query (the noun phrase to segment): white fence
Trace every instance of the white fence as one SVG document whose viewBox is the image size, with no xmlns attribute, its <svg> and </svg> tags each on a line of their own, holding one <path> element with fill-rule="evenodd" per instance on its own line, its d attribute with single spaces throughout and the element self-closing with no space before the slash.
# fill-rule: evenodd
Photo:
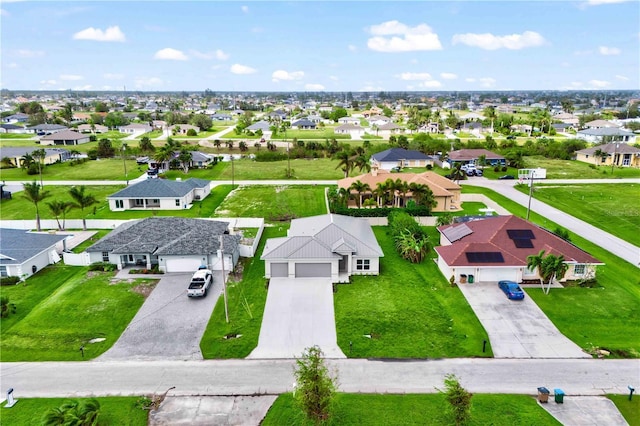
<svg viewBox="0 0 640 426">
<path fill-rule="evenodd" d="M 91 263 L 89 254 L 85 252 L 79 253 L 63 252 L 63 260 L 66 265 L 77 266 L 87 266 Z"/>
<path fill-rule="evenodd" d="M 264 218 L 199 218 L 199 219 L 229 222 L 229 229 L 240 228 L 259 228 L 264 225 Z M 139 219 L 122 220 L 106 219 L 86 219 L 87 229 L 114 229 L 122 224 L 130 221 Z M 0 220 L 0 226 L 4 228 L 31 230 L 36 230 L 36 219 L 32 220 Z M 55 219 L 41 219 L 41 228 L 44 230 L 58 230 L 58 224 Z M 65 222 L 65 229 L 83 229 L 83 224 L 81 219 L 67 219 Z"/>
</svg>

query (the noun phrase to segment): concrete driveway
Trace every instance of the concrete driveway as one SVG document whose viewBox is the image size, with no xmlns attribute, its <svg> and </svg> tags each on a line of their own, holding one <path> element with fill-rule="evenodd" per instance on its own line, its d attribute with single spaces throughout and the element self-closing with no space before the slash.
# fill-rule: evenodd
<svg viewBox="0 0 640 426">
<path fill-rule="evenodd" d="M 210 289 L 206 298 L 190 298 L 185 294 L 192 274 L 165 274 L 162 278 L 113 347 L 98 358 L 97 361 L 132 359 L 163 359 L 186 360 L 202 359 L 199 343 L 209 320 L 222 287 L 222 276 L 220 271 L 214 271 L 214 284 Z"/>
<path fill-rule="evenodd" d="M 531 298 L 527 296 L 521 301 L 513 301 L 508 299 L 495 282 L 481 282 L 483 283 L 465 284 L 459 285 L 460 289 L 487 332 L 495 358 L 591 358 L 590 354 L 584 353 L 582 349 L 563 335 L 558 330 Z M 553 297 L 552 293 L 547 297 Z"/>
<path fill-rule="evenodd" d="M 333 299 L 333 288 L 329 279 L 297 278 L 271 278 L 269 285 L 269 289 L 257 347 L 247 358 L 290 358 L 299 357 L 306 348 L 316 345 L 320 347 L 327 358 L 346 358 L 337 344 Z"/>
</svg>

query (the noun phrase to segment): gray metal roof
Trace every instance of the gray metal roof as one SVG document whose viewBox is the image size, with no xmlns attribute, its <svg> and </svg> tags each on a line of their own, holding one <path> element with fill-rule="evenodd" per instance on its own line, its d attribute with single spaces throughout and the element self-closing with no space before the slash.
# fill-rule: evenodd
<svg viewBox="0 0 640 426">
<path fill-rule="evenodd" d="M 42 137 L 41 140 L 76 140 L 85 139 L 89 140 L 90 136 L 85 134 L 80 133 L 73 130 L 61 130 L 61 131 L 48 135 Z"/>
<path fill-rule="evenodd" d="M 275 259 L 294 258 L 298 259 L 309 258 L 323 258 L 340 257 L 339 254 L 352 253 L 357 256 L 383 256 L 383 253 L 367 220 L 360 218 L 331 214 L 291 220 L 290 229 L 286 238 L 269 239 L 263 251 L 262 259 Z"/>
<path fill-rule="evenodd" d="M 254 131 L 255 131 L 260 129 L 264 131 L 268 131 L 270 128 L 270 124 L 266 121 L 262 120 L 262 121 L 257 122 L 247 127 L 247 130 Z"/>
<path fill-rule="evenodd" d="M 139 253 L 149 253 L 157 255 L 195 255 L 214 254 L 220 248 L 218 236 L 223 235 L 225 252 L 233 252 L 237 249 L 241 236 L 225 234 L 228 227 L 228 222 L 186 218 L 170 217 L 152 217 L 123 224 L 85 251 L 90 252 L 109 252 L 118 254 Z"/>
<path fill-rule="evenodd" d="M 66 238 L 68 235 L 57 235 L 28 232 L 24 230 L 0 228 L 0 264 L 7 265 L 20 264 L 43 251 L 51 248 L 58 242 Z"/>
<path fill-rule="evenodd" d="M 195 178 L 191 178 L 184 181 L 178 181 L 162 179 L 148 179 L 129 186 L 107 197 L 107 199 L 122 198 L 173 198 L 185 196 L 195 188 L 203 188 L 210 185 L 210 181 Z"/>
<path fill-rule="evenodd" d="M 28 153 L 29 154 L 36 150 L 42 149 L 38 147 L 2 147 L 2 157 L 7 157 L 14 158 L 23 156 Z M 69 151 L 65 149 L 57 148 L 44 148 L 47 156 L 62 154 L 68 153 Z"/>
<path fill-rule="evenodd" d="M 380 162 L 395 162 L 401 160 L 426 160 L 430 158 L 427 155 L 418 151 L 412 150 L 408 150 L 401 148 L 392 148 L 372 155 L 372 158 Z"/>
<path fill-rule="evenodd" d="M 454 225 L 442 230 L 442 232 L 445 236 L 450 242 L 454 242 L 474 232 L 464 223 L 459 225 Z"/>
<path fill-rule="evenodd" d="M 62 125 L 43 123 L 45 124 L 40 124 L 32 126 L 25 128 L 28 130 L 44 131 L 57 130 L 61 130 L 68 129 L 68 127 Z"/>
<path fill-rule="evenodd" d="M 579 134 L 582 134 L 596 136 L 632 136 L 636 135 L 632 132 L 627 131 L 614 127 L 605 127 L 601 128 L 594 128 L 586 129 L 578 131 Z"/>
</svg>

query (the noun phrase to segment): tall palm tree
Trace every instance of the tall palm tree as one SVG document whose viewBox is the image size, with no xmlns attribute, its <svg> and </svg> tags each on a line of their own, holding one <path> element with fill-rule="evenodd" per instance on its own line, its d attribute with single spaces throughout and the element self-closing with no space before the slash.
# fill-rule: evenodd
<svg viewBox="0 0 640 426">
<path fill-rule="evenodd" d="M 409 184 L 409 189 L 412 193 L 412 197 L 418 206 L 423 206 L 427 207 L 431 209 L 437 205 L 435 198 L 431 189 L 426 185 L 413 182 Z"/>
<path fill-rule="evenodd" d="M 154 153 L 153 160 L 160 165 L 160 169 L 169 170 L 169 162 L 173 159 L 174 155 L 174 147 L 170 144 L 166 144 Z M 168 163 L 166 169 L 164 167 L 164 163 Z"/>
<path fill-rule="evenodd" d="M 333 158 L 338 160 L 338 164 L 335 169 L 341 169 L 344 173 L 344 177 L 347 178 L 354 167 L 354 161 L 350 153 L 345 150 L 341 150 L 334 154 Z"/>
<path fill-rule="evenodd" d="M 372 190 L 373 195 L 376 197 L 378 207 L 381 207 L 385 205 L 385 196 L 387 192 L 387 188 L 384 182 L 378 182 L 375 189 Z"/>
<path fill-rule="evenodd" d="M 371 187 L 368 183 L 364 183 L 359 180 L 355 181 L 349 188 L 351 190 L 357 191 L 356 192 L 358 196 L 358 208 L 362 207 L 362 201 L 363 203 L 362 195 L 364 192 L 371 191 Z"/>
<path fill-rule="evenodd" d="M 451 177 L 454 182 L 459 183 L 460 180 L 464 180 L 466 177 L 466 173 L 461 169 L 462 165 L 461 163 L 457 163 L 454 167 L 451 173 Z"/>
<path fill-rule="evenodd" d="M 147 136 L 143 136 L 145 137 L 142 137 L 139 143 L 139 147 L 140 151 L 145 152 L 153 152 L 155 151 L 155 147 L 152 143 L 150 138 Z"/>
<path fill-rule="evenodd" d="M 85 193 L 85 185 L 78 187 L 75 186 L 70 188 L 69 193 L 75 202 L 72 207 L 80 208 L 82 213 L 83 226 L 83 230 L 87 230 L 86 223 L 86 218 L 84 214 L 84 210 L 85 208 L 95 204 L 98 202 L 93 195 Z"/>
<path fill-rule="evenodd" d="M 47 203 L 47 205 L 54 216 L 57 222 L 59 230 L 64 230 L 65 226 L 66 213 L 69 211 L 72 206 L 72 203 L 65 201 L 59 200 L 55 200 Z M 60 222 L 59 217 L 62 216 L 63 220 L 62 225 Z"/>
<path fill-rule="evenodd" d="M 215 139 L 213 143 L 216 148 L 217 148 L 217 149 L 219 153 L 220 149 L 222 143 L 220 139 Z"/>
<path fill-rule="evenodd" d="M 36 211 L 36 225 L 37 231 L 41 231 L 41 225 L 40 221 L 39 208 L 38 206 L 40 202 L 47 198 L 50 194 L 49 192 L 44 190 L 43 187 L 34 180 L 32 183 L 27 183 L 23 184 L 24 191 L 23 196 L 26 199 L 30 201 L 34 204 Z"/>
<path fill-rule="evenodd" d="M 31 165 L 35 163 L 35 159 L 33 157 L 30 153 L 25 153 L 20 159 L 20 166 L 23 170 L 27 170 L 28 171 L 31 166 Z"/>
<path fill-rule="evenodd" d="M 395 206 L 399 208 L 401 205 L 401 199 L 403 206 L 406 206 L 406 195 L 409 191 L 409 186 L 406 182 L 399 179 L 399 178 L 394 181 L 394 189 L 396 194 L 397 194 Z"/>
<path fill-rule="evenodd" d="M 371 165 L 369 161 L 365 155 L 362 154 L 357 156 L 354 160 L 354 168 L 358 168 L 360 172 L 368 173 L 371 169 Z"/>
<path fill-rule="evenodd" d="M 1 163 L 4 168 L 11 168 L 16 167 L 14 166 L 12 158 L 5 156 L 0 160 L 0 165 Z"/>
</svg>

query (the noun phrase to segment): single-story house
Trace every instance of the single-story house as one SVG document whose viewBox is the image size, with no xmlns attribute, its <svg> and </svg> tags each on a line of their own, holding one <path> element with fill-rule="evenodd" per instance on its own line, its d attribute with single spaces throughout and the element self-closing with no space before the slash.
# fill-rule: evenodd
<svg viewBox="0 0 640 426">
<path fill-rule="evenodd" d="M 82 133 L 97 133 L 95 134 L 108 132 L 108 130 L 109 130 L 107 126 L 97 124 L 93 125 L 87 124 L 82 124 L 80 125 L 79 125 L 77 130 Z"/>
<path fill-rule="evenodd" d="M 355 139 L 359 139 L 363 136 L 365 132 L 364 128 L 356 124 L 344 124 L 334 128 L 334 133 L 339 134 L 347 134 L 351 135 L 351 138 Z"/>
<path fill-rule="evenodd" d="M 197 133 L 201 131 L 200 130 L 199 127 L 188 124 L 176 124 L 171 126 L 170 126 L 168 130 L 174 135 L 185 135 L 187 134 L 189 130 L 193 130 Z"/>
<path fill-rule="evenodd" d="M 396 167 L 424 167 L 434 164 L 434 159 L 431 157 L 419 151 L 413 150 L 409 150 L 402 148 L 392 148 L 384 151 L 373 154 L 370 158 L 371 167 L 379 169 L 390 170 Z"/>
<path fill-rule="evenodd" d="M 574 125 L 567 123 L 554 123 L 550 126 L 557 132 L 565 132 L 568 130 L 574 130 Z"/>
<path fill-rule="evenodd" d="M 72 130 L 66 130 L 58 132 L 48 135 L 46 135 L 40 138 L 40 145 L 79 145 L 90 141 L 90 135 L 83 134 Z"/>
<path fill-rule="evenodd" d="M 438 133 L 440 128 L 440 127 L 439 123 L 435 122 L 431 122 L 426 124 L 425 124 L 419 128 L 418 127 L 418 132 L 427 133 Z"/>
<path fill-rule="evenodd" d="M 598 120 L 593 120 L 584 124 L 585 127 L 589 129 L 615 128 L 619 128 L 621 126 L 620 125 L 608 120 L 596 119 Z"/>
<path fill-rule="evenodd" d="M 338 123 L 341 124 L 349 124 L 360 125 L 360 119 L 356 117 L 342 117 L 338 119 Z"/>
<path fill-rule="evenodd" d="M 458 118 L 463 121 L 479 120 L 483 120 L 486 118 L 482 115 L 478 114 L 474 112 L 470 112 L 468 113 L 463 115 Z"/>
<path fill-rule="evenodd" d="M 576 151 L 576 160 L 596 165 L 600 165 L 609 166 L 613 165 L 625 167 L 640 167 L 640 149 L 625 143 L 610 143 L 602 145 L 598 145 L 588 148 L 582 150 Z M 596 155 L 596 151 L 602 151 L 605 155 Z"/>
<path fill-rule="evenodd" d="M 632 132 L 621 129 L 617 127 L 601 127 L 599 128 L 590 128 L 578 131 L 576 137 L 592 143 L 598 143 L 616 141 L 632 144 L 636 143 L 636 135 Z"/>
<path fill-rule="evenodd" d="M 70 129 L 66 126 L 56 124 L 52 124 L 44 123 L 45 124 L 40 124 L 32 126 L 26 128 L 27 133 L 42 134 L 51 134 Z"/>
<path fill-rule="evenodd" d="M 38 233 L 15 229 L 0 228 L 0 277 L 14 276 L 26 278 L 34 274 L 49 265 L 60 261 L 59 253 L 63 250 L 63 241 L 69 235 L 58 235 L 46 233 Z"/>
<path fill-rule="evenodd" d="M 210 115 L 210 118 L 215 121 L 232 121 L 233 119 L 231 116 L 231 115 L 224 113 L 218 113 Z"/>
<path fill-rule="evenodd" d="M 259 130 L 262 130 L 263 132 L 271 130 L 270 129 L 270 123 L 267 121 L 262 120 L 252 124 L 245 129 L 252 132 L 255 132 Z"/>
<path fill-rule="evenodd" d="M 368 118 L 368 122 L 370 126 L 380 126 L 388 123 L 392 123 L 394 121 L 389 117 L 381 115 L 373 115 L 369 117 Z"/>
<path fill-rule="evenodd" d="M 292 220 L 286 237 L 268 239 L 261 257 L 265 262 L 265 277 L 316 278 L 326 278 L 334 282 L 349 282 L 350 275 L 379 275 L 379 258 L 384 256 L 367 219 L 330 214 Z"/>
<path fill-rule="evenodd" d="M 541 279 L 537 270 L 527 269 L 527 256 L 536 255 L 543 249 L 546 254 L 563 255 L 569 269 L 561 281 L 591 278 L 595 277 L 595 266 L 603 263 L 577 247 L 552 233 L 530 222 L 512 215 L 490 216 L 478 220 L 437 227 L 440 234 L 440 246 L 434 248 L 438 255 L 438 267 L 446 278 L 453 276 L 457 282 L 463 281 L 462 276 L 472 275 L 475 282 L 493 282 L 503 280 L 511 280 L 517 282 L 532 282 Z"/>
<path fill-rule="evenodd" d="M 355 199 L 357 195 L 356 191 L 350 189 L 351 185 L 355 182 L 359 181 L 369 185 L 371 191 L 367 191 L 362 194 L 363 201 L 368 198 L 374 198 L 372 191 L 376 189 L 379 185 L 383 185 L 389 180 L 396 181 L 397 179 L 408 184 L 412 183 L 426 185 L 432 192 L 437 205 L 431 210 L 435 212 L 453 211 L 461 209 L 461 187 L 453 181 L 437 174 L 429 171 L 421 173 L 392 173 L 383 169 L 379 170 L 372 167 L 371 173 L 365 174 L 359 176 L 346 178 L 338 180 L 338 187 L 348 189 L 353 196 L 353 200 L 349 202 L 349 207 L 358 207 Z M 400 207 L 405 206 L 407 202 L 413 199 L 413 195 L 411 191 L 403 194 L 398 191 L 393 190 L 396 200 Z M 376 202 L 382 201 L 375 196 Z"/>
<path fill-rule="evenodd" d="M 152 128 L 155 130 L 163 130 L 167 128 L 167 122 L 163 120 L 152 120 L 151 123 Z"/>
<path fill-rule="evenodd" d="M 26 130 L 23 126 L 12 124 L 0 124 L 0 133 L 7 133 L 22 134 L 27 132 Z"/>
<path fill-rule="evenodd" d="M 558 120 L 562 122 L 562 123 L 569 124 L 575 127 L 579 124 L 579 117 L 573 114 L 569 113 L 563 113 L 565 112 L 554 115 L 552 118 L 555 120 Z"/>
<path fill-rule="evenodd" d="M 86 249 L 91 263 L 106 262 L 116 264 L 119 269 L 129 266 L 141 266 L 149 269 L 157 265 L 159 269 L 167 273 L 180 272 L 194 272 L 202 265 L 212 270 L 221 270 L 223 266 L 221 260 L 224 259 L 224 271 L 231 271 L 238 262 L 240 235 L 229 235 L 227 222 L 199 219 L 172 217 L 152 217 L 144 219 L 131 221 L 121 225 L 93 245 Z M 221 250 L 221 236 L 223 252 Z"/>
<path fill-rule="evenodd" d="M 499 165 L 506 165 L 506 159 L 500 155 L 485 149 L 462 149 L 449 152 L 448 160 L 453 166 L 457 163 L 468 164 L 478 164 L 478 158 L 483 155 L 485 156 L 487 163 L 492 166 Z"/>
<path fill-rule="evenodd" d="M 13 114 L 5 117 L 1 120 L 5 123 L 11 123 L 9 124 L 18 123 L 26 123 L 29 119 L 29 115 L 24 113 L 20 113 Z"/>
<path fill-rule="evenodd" d="M 134 123 L 118 127 L 118 131 L 121 133 L 131 134 L 152 132 L 153 128 L 152 126 L 148 124 L 137 123 Z"/>
<path fill-rule="evenodd" d="M 313 122 L 307 119 L 299 119 L 301 120 L 294 121 L 291 125 L 292 129 L 307 130 L 312 130 L 316 129 L 316 123 Z"/>
<path fill-rule="evenodd" d="M 375 132 L 376 136 L 380 136 L 384 138 L 389 138 L 391 135 L 396 134 L 403 133 L 404 130 L 398 125 L 392 122 L 388 122 L 378 126 L 372 127 L 372 131 Z"/>
<path fill-rule="evenodd" d="M 147 179 L 131 185 L 107 197 L 110 211 L 141 210 L 180 210 L 190 208 L 193 202 L 201 200 L 207 197 L 211 190 L 211 181 L 193 178 L 184 181 L 161 179 Z"/>
<path fill-rule="evenodd" d="M 8 157 L 17 168 L 22 164 L 22 158 L 27 154 L 31 154 L 35 151 L 42 148 L 34 147 L 2 147 L 2 157 Z M 45 148 L 45 156 L 42 162 L 46 165 L 65 161 L 71 158 L 70 152 L 68 150 L 60 148 Z"/>
</svg>

